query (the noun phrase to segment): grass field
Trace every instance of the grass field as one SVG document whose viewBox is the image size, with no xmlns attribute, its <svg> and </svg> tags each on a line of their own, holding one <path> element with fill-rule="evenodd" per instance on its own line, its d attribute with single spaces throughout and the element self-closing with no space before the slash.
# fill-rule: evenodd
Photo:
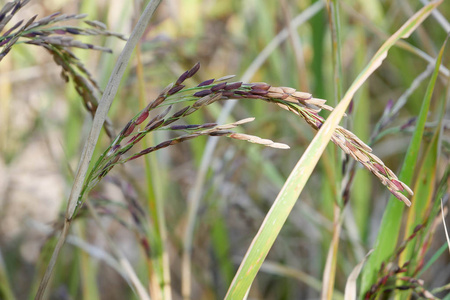
<svg viewBox="0 0 450 300">
<path fill-rule="evenodd" d="M 291 0 L 203 1 L 198 0 L 134 1 L 28 1 L 0 2 L 0 299 L 347 299 L 450 299 L 450 242 L 447 235 L 450 187 L 450 55 L 446 45 L 450 27 L 450 4 L 446 1 L 295 1 Z"/>
</svg>

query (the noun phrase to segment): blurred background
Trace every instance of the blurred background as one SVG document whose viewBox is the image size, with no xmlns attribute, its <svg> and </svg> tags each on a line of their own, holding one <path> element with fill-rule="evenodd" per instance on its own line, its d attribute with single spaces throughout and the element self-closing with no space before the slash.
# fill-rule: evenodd
<svg viewBox="0 0 450 300">
<path fill-rule="evenodd" d="M 156 226 L 157 213 L 148 200 L 151 195 L 163 199 L 167 236 L 166 249 L 170 266 L 172 299 L 181 299 L 183 242 L 188 219 L 189 203 L 197 196 L 199 203 L 192 240 L 191 281 L 193 299 L 222 299 L 247 249 L 288 175 L 316 133 L 295 115 L 263 101 L 238 100 L 226 121 L 255 117 L 255 121 L 242 127 L 242 132 L 288 144 L 291 150 L 279 150 L 229 139 L 219 139 L 204 174 L 200 169 L 209 138 L 203 137 L 167 148 L 116 168 L 88 196 L 101 215 L 101 223 L 117 246 L 131 262 L 143 285 L 149 287 L 153 271 L 146 252 L 153 251 L 142 243 L 140 227 Z M 344 92 L 383 42 L 423 5 L 420 1 L 340 1 L 340 32 L 342 76 L 337 84 L 334 78 L 332 44 L 326 3 L 319 1 L 270 0 L 225 1 L 203 0 L 166 0 L 161 3 L 129 65 L 109 114 L 116 133 L 166 86 L 199 61 L 202 69 L 186 84 L 192 87 L 205 80 L 235 74 L 237 81 L 266 82 L 274 86 L 288 86 L 327 100 L 329 105 L 336 106 L 336 85 Z M 66 83 L 60 76 L 61 69 L 45 49 L 18 43 L 0 63 L 0 253 L 1 276 L 11 288 L 16 299 L 31 299 L 52 249 L 51 239 L 60 227 L 80 155 L 92 121 L 72 83 Z M 346 159 L 330 145 L 299 199 L 252 287 L 249 299 L 318 299 L 333 226 L 333 209 L 340 178 L 332 176 L 354 166 L 357 170 L 349 194 L 338 255 L 334 299 L 342 299 L 346 281 L 352 269 L 373 246 L 389 193 L 371 173 Z M 430 73 L 423 75 L 429 63 L 417 54 L 400 47 L 394 47 L 383 64 L 358 92 L 343 124 L 372 146 L 375 153 L 395 172 L 399 170 L 426 90 Z M 135 294 L 115 266 L 106 238 L 86 211 L 81 211 L 60 256 L 49 291 L 50 299 L 136 299 Z M 38 19 L 56 12 L 70 14 L 87 13 L 87 19 L 104 22 L 109 30 L 128 36 L 146 4 L 139 1 L 82 1 L 43 0 L 30 2 L 14 17 L 16 21 L 38 15 Z M 104 89 L 124 42 L 113 37 L 76 37 L 84 42 L 110 48 L 114 53 L 77 49 L 72 50 Z M 447 35 L 444 25 L 431 16 L 406 42 L 424 52 L 426 57 L 435 57 Z M 446 252 L 421 276 L 428 290 L 450 283 L 450 256 Z M 436 186 L 449 163 L 450 113 L 447 105 L 438 167 L 430 177 Z M 396 103 L 404 97 L 407 103 L 384 129 L 393 129 L 375 137 L 371 134 L 390 100 Z M 446 80 L 442 75 L 436 86 L 424 140 L 429 141 L 436 125 L 439 97 L 445 96 Z M 227 104 L 220 101 L 184 119 L 189 124 L 215 122 Z M 438 223 L 429 249 L 432 256 L 445 241 L 442 225 Z M 145 208 L 148 223 L 144 226 L 135 221 L 130 204 Z M 94 159 L 109 145 L 109 138 L 102 132 Z M 164 131 L 155 134 L 147 143 L 164 140 L 170 134 Z M 450 4 L 445 1 L 438 9 L 449 20 Z M 195 187 L 200 173 L 206 177 L 200 187 Z M 443 66 L 449 66 L 449 55 L 444 55 Z"/>
</svg>

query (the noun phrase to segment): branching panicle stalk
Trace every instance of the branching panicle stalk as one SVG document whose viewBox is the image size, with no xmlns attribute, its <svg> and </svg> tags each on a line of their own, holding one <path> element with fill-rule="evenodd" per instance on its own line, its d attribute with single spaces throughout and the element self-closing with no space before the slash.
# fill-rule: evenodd
<svg viewBox="0 0 450 300">
<path fill-rule="evenodd" d="M 193 88 L 187 88 L 183 83 L 197 72 L 201 66 L 197 63 L 194 67 L 184 73 L 173 83 L 168 85 L 155 100 L 151 101 L 145 108 L 129 121 L 111 145 L 98 159 L 85 184 L 84 194 L 95 186 L 90 181 L 98 182 L 102 178 L 117 164 L 122 164 L 158 150 L 204 135 L 215 136 L 224 136 L 286 150 L 289 146 L 246 134 L 235 133 L 229 130 L 250 120 L 246 120 L 224 125 L 211 124 L 189 125 L 173 125 L 171 124 L 218 100 L 239 99 L 257 99 L 276 104 L 282 108 L 292 112 L 303 118 L 312 128 L 318 130 L 326 120 L 317 114 L 323 109 L 332 110 L 330 106 L 325 104 L 326 100 L 313 98 L 311 94 L 297 91 L 289 87 L 274 87 L 266 83 L 247 83 L 237 82 L 229 83 L 223 80 L 229 80 L 230 76 L 223 77 L 217 80 L 211 79 L 205 81 Z M 372 149 L 351 132 L 342 127 L 338 126 L 333 135 L 331 140 L 345 152 L 359 162 L 381 180 L 390 192 L 409 206 L 411 201 L 400 192 L 405 191 L 412 195 L 411 189 L 397 178 L 397 177 L 378 157 L 371 153 Z M 127 157 L 123 156 L 149 133 L 158 130 L 182 130 L 187 134 L 167 140 Z M 142 126 L 153 110 L 164 106 L 168 106 L 165 110 L 155 116 L 146 125 Z M 180 109 L 167 118 L 167 116 L 176 103 L 193 103 Z M 123 141 L 125 146 L 120 146 Z"/>
</svg>

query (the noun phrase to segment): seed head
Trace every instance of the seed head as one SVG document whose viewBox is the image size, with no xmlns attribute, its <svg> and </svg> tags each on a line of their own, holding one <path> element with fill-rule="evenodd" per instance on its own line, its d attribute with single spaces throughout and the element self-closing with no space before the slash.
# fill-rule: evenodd
<svg viewBox="0 0 450 300">
<path fill-rule="evenodd" d="M 196 86 L 199 87 L 200 87 L 212 84 L 215 80 L 216 79 L 210 79 L 205 81 L 204 81 L 198 85 Z"/>
<path fill-rule="evenodd" d="M 175 84 L 176 86 L 179 85 L 185 81 L 188 77 L 188 75 L 189 71 L 187 71 L 183 73 L 177 80 Z"/>
<path fill-rule="evenodd" d="M 170 89 L 167 93 L 167 95 L 172 95 L 178 92 L 184 88 L 186 86 L 184 85 L 176 85 Z"/>
<path fill-rule="evenodd" d="M 208 89 L 209 90 L 204 90 L 197 92 L 192 95 L 195 97 L 203 97 L 212 93 L 212 91 Z"/>
<path fill-rule="evenodd" d="M 197 72 L 200 68 L 200 63 L 198 62 L 188 71 L 187 78 L 189 78 L 193 76 L 193 75 L 197 73 Z"/>
<path fill-rule="evenodd" d="M 242 82 L 236 82 L 228 84 L 224 87 L 224 90 L 232 90 L 240 88 L 242 86 Z"/>
<path fill-rule="evenodd" d="M 137 125 L 141 124 L 142 122 L 146 120 L 149 115 L 149 114 L 148 110 L 145 110 L 136 118 L 135 123 Z"/>
</svg>

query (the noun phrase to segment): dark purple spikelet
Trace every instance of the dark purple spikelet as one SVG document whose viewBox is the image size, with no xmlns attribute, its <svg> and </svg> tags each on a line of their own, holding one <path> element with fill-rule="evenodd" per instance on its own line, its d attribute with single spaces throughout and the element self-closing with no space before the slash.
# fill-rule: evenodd
<svg viewBox="0 0 450 300">
<path fill-rule="evenodd" d="M 146 135 L 144 134 L 138 134 L 136 135 L 127 142 L 127 144 L 136 143 L 137 143 Z"/>
<path fill-rule="evenodd" d="M 186 86 L 184 85 L 177 85 L 173 87 L 167 92 L 167 95 L 172 95 L 178 92 L 184 88 Z"/>
<path fill-rule="evenodd" d="M 164 142 L 163 142 L 159 144 L 154 147 L 155 149 L 156 150 L 170 146 L 172 142 L 173 141 L 169 140 Z"/>
<path fill-rule="evenodd" d="M 132 119 L 131 121 L 129 121 L 123 129 L 121 133 L 121 135 L 126 137 L 125 133 L 127 132 L 129 128 L 133 123 Z"/>
<path fill-rule="evenodd" d="M 218 91 L 222 89 L 226 86 L 227 83 L 225 82 L 221 82 L 223 83 L 220 83 L 210 88 L 211 91 L 214 92 Z"/>
<path fill-rule="evenodd" d="M 202 124 L 199 128 L 201 128 L 205 129 L 214 127 L 218 125 L 217 123 L 204 123 L 206 124 Z"/>
<path fill-rule="evenodd" d="M 253 90 L 249 91 L 250 94 L 257 95 L 265 95 L 269 92 L 267 90 L 261 89 L 251 89 Z"/>
<path fill-rule="evenodd" d="M 237 91 L 236 91 L 233 93 L 239 95 L 243 96 L 247 96 L 249 93 L 245 91 L 241 91 L 239 90 Z"/>
<path fill-rule="evenodd" d="M 227 84 L 224 88 L 224 90 L 232 90 L 240 88 L 242 86 L 242 82 L 234 82 L 236 83 Z"/>
<path fill-rule="evenodd" d="M 154 122 L 149 122 L 145 128 L 146 131 L 151 131 L 161 126 L 165 121 L 164 119 L 158 121 L 153 123 Z"/>
<path fill-rule="evenodd" d="M 212 84 L 213 83 L 215 79 L 211 79 L 204 81 L 197 86 L 198 87 L 200 87 Z"/>
<path fill-rule="evenodd" d="M 149 106 L 148 109 L 150 110 L 156 107 L 162 103 L 166 98 L 162 95 L 158 96 Z"/>
<path fill-rule="evenodd" d="M 200 63 L 198 62 L 188 71 L 187 78 L 189 78 L 196 74 L 197 72 L 200 68 Z"/>
<path fill-rule="evenodd" d="M 234 96 L 234 92 L 232 91 L 224 91 L 226 92 L 222 92 L 222 96 L 227 97 L 225 98 L 230 98 Z"/>
<path fill-rule="evenodd" d="M 131 123 L 131 125 L 129 122 L 130 126 L 128 126 L 127 130 L 124 131 L 123 136 L 126 137 L 130 135 L 134 130 L 136 126 L 136 124 L 135 123 Z"/>
<path fill-rule="evenodd" d="M 6 39 L 1 42 L 0 41 L 0 46 L 2 46 L 8 43 L 11 39 L 12 38 L 8 38 Z"/>
<path fill-rule="evenodd" d="M 203 91 L 199 91 L 193 94 L 194 97 L 203 97 L 208 95 L 212 93 L 212 91 L 210 90 L 201 90 Z"/>
<path fill-rule="evenodd" d="M 180 117 L 185 114 L 185 112 L 191 107 L 189 106 L 186 107 L 175 113 L 175 114 L 171 117 L 176 118 Z"/>
<path fill-rule="evenodd" d="M 80 34 L 80 31 L 78 29 L 72 28 L 66 28 L 66 30 L 68 33 L 75 34 L 75 35 Z"/>
<path fill-rule="evenodd" d="M 132 160 L 144 155 L 145 155 L 151 152 L 155 151 L 155 147 L 150 147 L 148 148 L 147 148 L 141 151 L 130 158 L 130 160 Z"/>
<path fill-rule="evenodd" d="M 174 122 L 175 122 L 179 119 L 175 118 L 171 118 L 167 120 L 163 123 L 163 126 L 166 126 L 173 123 Z"/>
<path fill-rule="evenodd" d="M 144 111 L 136 118 L 135 123 L 137 125 L 141 124 L 142 122 L 146 120 L 149 115 L 149 112 L 146 110 Z"/>
<path fill-rule="evenodd" d="M 172 125 L 174 126 L 170 126 L 170 130 L 183 130 L 188 129 L 188 125 Z"/>
<path fill-rule="evenodd" d="M 226 135 L 232 133 L 231 131 L 225 130 L 219 130 L 214 132 L 213 132 L 208 135 L 213 136 L 221 136 Z"/>
<path fill-rule="evenodd" d="M 352 114 L 354 107 L 354 100 L 352 99 L 348 107 L 347 113 L 350 115 L 351 114 Z"/>
<path fill-rule="evenodd" d="M 188 77 L 189 71 L 187 71 L 183 73 L 177 80 L 175 84 L 176 86 L 179 85 L 185 81 Z"/>
<path fill-rule="evenodd" d="M 193 124 L 191 125 L 186 125 L 186 129 L 190 130 L 195 129 L 197 129 L 201 127 L 202 126 L 197 124 Z"/>
</svg>

